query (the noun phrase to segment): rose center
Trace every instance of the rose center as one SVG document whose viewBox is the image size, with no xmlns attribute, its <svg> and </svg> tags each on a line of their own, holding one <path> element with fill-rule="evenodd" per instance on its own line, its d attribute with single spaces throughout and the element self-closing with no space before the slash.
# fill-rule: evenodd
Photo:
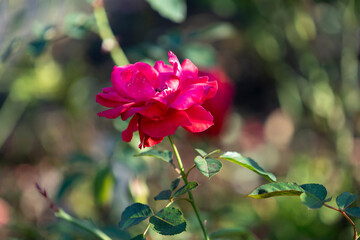
<svg viewBox="0 0 360 240">
<path fill-rule="evenodd" d="M 168 88 L 167 84 L 164 84 L 164 86 L 156 88 L 155 89 L 156 92 L 161 92 L 167 89 Z"/>
</svg>

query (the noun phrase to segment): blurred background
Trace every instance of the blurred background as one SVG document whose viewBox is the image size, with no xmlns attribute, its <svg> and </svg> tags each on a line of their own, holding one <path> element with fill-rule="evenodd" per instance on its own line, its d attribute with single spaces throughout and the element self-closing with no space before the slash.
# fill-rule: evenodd
<svg viewBox="0 0 360 240">
<path fill-rule="evenodd" d="M 320 183 L 327 187 L 329 196 L 336 196 L 345 191 L 360 194 L 360 141 L 359 24 L 360 0 L 307 0 L 301 1 L 269 0 L 104 0 L 104 7 L 117 40 L 131 63 L 142 61 L 152 64 L 157 60 L 167 61 L 167 52 L 171 49 L 181 60 L 188 58 L 198 66 L 201 74 L 217 80 L 219 84 L 219 91 L 215 98 L 204 104 L 215 116 L 215 126 L 204 133 L 195 135 L 179 130 L 174 139 L 185 162 L 185 168 L 190 168 L 196 155 L 193 146 L 209 151 L 216 149 L 237 151 L 254 159 L 269 172 L 273 172 L 279 180 L 299 183 Z M 93 6 L 91 1 L 19 0 L 0 0 L 0 239 L 94 239 L 89 234 L 65 222 L 55 219 L 47 201 L 39 195 L 34 185 L 37 181 L 46 189 L 50 198 L 58 205 L 74 216 L 94 223 L 115 239 L 127 239 L 143 231 L 147 225 L 134 226 L 129 233 L 121 232 L 117 227 L 123 209 L 135 201 L 148 203 L 155 209 L 161 209 L 165 203 L 153 201 L 153 197 L 168 185 L 176 176 L 172 168 L 159 160 L 148 158 L 136 158 L 138 139 L 136 135 L 131 145 L 121 141 L 121 132 L 127 125 L 120 120 L 101 119 L 95 114 L 105 109 L 95 102 L 95 96 L 104 87 L 110 86 L 110 75 L 115 62 L 109 53 L 117 44 L 110 39 L 100 37 L 98 25 L 104 15 L 94 15 L 94 7 L 104 10 L 99 1 Z M 327 209 L 309 210 L 295 197 L 255 200 L 243 197 L 265 181 L 247 170 L 225 162 L 222 171 L 209 180 L 194 170 L 189 177 L 201 183 L 194 195 L 210 232 L 225 228 L 252 233 L 255 237 L 244 235 L 233 239 L 304 240 L 337 240 L 352 239 L 352 227 L 339 213 Z M 201 232 L 189 204 L 180 202 L 188 223 L 187 232 L 167 239 L 201 239 Z M 156 149 L 170 149 L 169 143 L 164 140 Z M 151 230 L 147 239 L 164 239 Z M 329 204 L 335 206 L 334 199 Z"/>
</svg>

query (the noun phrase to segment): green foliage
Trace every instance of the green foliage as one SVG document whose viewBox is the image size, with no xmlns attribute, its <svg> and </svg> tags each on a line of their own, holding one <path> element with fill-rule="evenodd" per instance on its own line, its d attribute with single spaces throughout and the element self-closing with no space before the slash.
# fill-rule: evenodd
<svg viewBox="0 0 360 240">
<path fill-rule="evenodd" d="M 104 168 L 100 169 L 97 173 L 95 177 L 94 184 L 94 194 L 96 203 L 100 205 L 104 205 L 108 204 L 112 201 L 114 184 L 115 184 L 113 175 L 112 174 L 111 170 L 108 166 Z"/>
<path fill-rule="evenodd" d="M 219 157 L 222 159 L 224 159 L 230 161 L 248 169 L 264 177 L 270 181 L 271 182 L 275 182 L 276 180 L 276 176 L 275 178 L 274 174 L 267 172 L 262 168 L 253 160 L 250 158 L 245 157 L 240 154 L 236 152 L 226 152 Z"/>
<path fill-rule="evenodd" d="M 186 184 L 177 190 L 172 196 L 172 198 L 177 197 L 186 193 L 195 189 L 198 185 L 198 183 L 194 181 L 190 182 Z"/>
<path fill-rule="evenodd" d="M 220 171 L 222 167 L 222 163 L 218 160 L 213 158 L 199 156 L 195 156 L 197 157 L 194 159 L 196 166 L 203 175 L 209 178 L 216 174 Z"/>
<path fill-rule="evenodd" d="M 157 195 L 154 197 L 154 200 L 167 200 L 171 199 L 171 197 L 172 191 L 170 190 L 164 190 L 162 191 Z"/>
<path fill-rule="evenodd" d="M 201 149 L 195 148 L 195 150 L 201 157 L 205 158 L 216 153 L 219 153 L 220 151 L 220 149 L 217 149 L 209 153 L 207 153 L 203 150 Z"/>
<path fill-rule="evenodd" d="M 48 40 L 44 39 L 35 39 L 37 40 L 30 41 L 28 45 L 28 52 L 33 56 L 37 57 L 41 55 L 46 49 L 46 48 L 48 45 Z"/>
<path fill-rule="evenodd" d="M 223 229 L 222 229 L 212 233 L 209 235 L 210 239 L 227 240 L 232 240 L 230 239 L 237 240 L 253 240 L 255 239 L 252 234 L 251 232 L 244 228 L 241 228 L 237 227 L 239 228 Z"/>
<path fill-rule="evenodd" d="M 170 151 L 164 150 L 166 151 L 161 151 L 153 149 L 149 149 L 151 150 L 134 155 L 137 156 L 149 156 L 160 159 L 167 162 L 171 163 L 172 161 L 172 152 Z"/>
<path fill-rule="evenodd" d="M 180 178 L 177 178 L 171 182 L 170 190 L 173 191 L 177 188 L 180 182 Z"/>
<path fill-rule="evenodd" d="M 345 213 L 349 214 L 350 215 L 355 217 L 360 218 L 360 207 L 352 207 L 354 208 L 349 208 L 345 209 Z"/>
<path fill-rule="evenodd" d="M 196 148 L 195 149 L 195 150 L 200 156 L 205 157 L 207 154 L 204 150 Z"/>
<path fill-rule="evenodd" d="M 327 192 L 326 188 L 322 185 L 318 184 L 302 184 L 304 185 L 299 186 L 304 189 L 305 192 L 300 195 L 301 202 L 309 208 L 312 209 L 316 209 L 322 207 L 323 204 L 326 200 Z"/>
<path fill-rule="evenodd" d="M 132 240 L 145 240 L 146 239 L 144 235 L 142 234 L 140 234 L 132 238 L 130 239 Z"/>
<path fill-rule="evenodd" d="M 358 195 L 356 194 L 352 194 L 348 192 L 343 192 L 343 193 L 339 195 L 336 199 L 336 202 L 340 210 L 343 210 L 349 207 L 358 197 Z"/>
<path fill-rule="evenodd" d="M 93 15 L 89 15 L 82 13 L 73 13 L 68 15 L 67 15 L 65 19 L 64 26 L 65 33 L 69 36 L 73 38 L 79 39 L 84 38 L 90 31 L 94 31 L 97 29 L 95 28 L 96 24 Z"/>
<path fill-rule="evenodd" d="M 64 176 L 64 179 L 61 185 L 60 186 L 59 190 L 57 194 L 57 199 L 61 199 L 68 189 L 75 183 L 83 177 L 83 173 L 72 173 L 74 174 L 69 174 Z"/>
<path fill-rule="evenodd" d="M 178 209 L 170 206 L 165 208 L 161 210 L 155 215 L 151 217 L 149 221 L 150 223 L 150 227 L 155 231 L 160 234 L 165 235 L 173 235 L 178 234 L 186 230 L 186 222 L 181 211 L 181 210 Z"/>
<path fill-rule="evenodd" d="M 278 196 L 300 196 L 304 191 L 302 188 L 295 183 L 288 183 L 279 182 L 275 183 L 271 183 L 260 186 L 257 188 L 250 194 L 248 196 L 256 199 L 260 199 Z"/>
<path fill-rule="evenodd" d="M 138 203 L 134 203 L 126 208 L 123 212 L 121 216 L 121 220 L 119 224 L 120 229 L 124 230 L 130 227 L 139 223 L 144 220 L 153 215 L 153 212 L 150 207 L 144 204 Z"/>
<path fill-rule="evenodd" d="M 154 10 L 158 12 L 161 16 L 170 20 L 177 23 L 180 23 L 184 21 L 186 17 L 186 4 L 185 0 L 146 0 Z"/>
</svg>

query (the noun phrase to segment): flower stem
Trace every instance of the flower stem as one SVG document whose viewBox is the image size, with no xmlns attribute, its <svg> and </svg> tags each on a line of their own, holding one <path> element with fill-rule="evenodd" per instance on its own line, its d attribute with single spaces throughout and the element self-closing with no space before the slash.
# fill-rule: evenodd
<svg viewBox="0 0 360 240">
<path fill-rule="evenodd" d="M 120 46 L 111 29 L 105 9 L 103 4 L 103 0 L 94 0 L 92 6 L 93 4 L 94 11 L 94 15 L 98 29 L 98 33 L 103 41 L 103 45 L 107 42 L 109 46 L 106 50 L 110 51 L 110 54 L 116 65 L 122 66 L 125 65 L 129 64 L 129 62 L 125 54 Z"/>
<path fill-rule="evenodd" d="M 202 220 L 201 219 L 200 215 L 194 200 L 192 193 L 190 191 L 188 192 L 190 203 L 195 213 L 201 228 L 203 232 L 204 238 L 206 240 L 210 240 Z M 172 140 L 171 136 L 168 136 L 170 142 L 173 149 L 178 163 L 182 178 L 185 184 L 187 184 L 188 183 L 187 174 L 185 173 L 182 161 L 176 146 Z"/>
<path fill-rule="evenodd" d="M 357 232 L 357 231 L 356 227 L 354 223 L 351 219 L 345 212 L 340 209 L 333 207 L 324 203 L 323 205 L 328 208 L 332 209 L 339 212 L 349 221 L 353 228 L 354 233 L 354 237 L 353 240 L 357 240 L 360 236 Z"/>
<path fill-rule="evenodd" d="M 58 209 L 58 211 L 54 213 L 56 217 L 64 220 L 75 225 L 92 234 L 98 237 L 99 239 L 104 240 L 111 240 L 111 238 L 105 234 L 105 233 L 93 226 L 91 226 L 73 217 L 61 209 Z"/>
</svg>

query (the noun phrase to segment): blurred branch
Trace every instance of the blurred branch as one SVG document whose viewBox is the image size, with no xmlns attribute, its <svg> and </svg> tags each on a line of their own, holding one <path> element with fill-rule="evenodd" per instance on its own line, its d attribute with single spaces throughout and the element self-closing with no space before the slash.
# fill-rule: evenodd
<svg viewBox="0 0 360 240">
<path fill-rule="evenodd" d="M 55 214 L 56 217 L 64 220 L 96 236 L 100 239 L 105 240 L 111 240 L 111 238 L 105 234 L 105 233 L 93 226 L 91 226 L 82 221 L 79 220 L 73 217 L 61 209 L 59 209 Z"/>
<path fill-rule="evenodd" d="M 112 58 L 116 64 L 117 65 L 121 66 L 129 64 L 129 62 L 113 33 L 110 26 L 106 12 L 104 7 L 103 0 L 96 0 L 93 2 L 94 14 L 95 18 L 98 28 L 99 34 L 102 40 L 103 40 L 103 44 L 102 45 L 104 49 L 110 52 Z"/>
<path fill-rule="evenodd" d="M 46 190 L 43 188 L 37 183 L 35 183 L 35 186 L 39 193 L 49 202 L 51 210 L 53 210 L 55 216 L 68 222 L 90 233 L 102 240 L 112 240 L 112 239 L 99 229 L 94 226 L 92 226 L 83 221 L 77 219 L 73 217 L 60 208 L 57 207 L 48 196 Z"/>
<path fill-rule="evenodd" d="M 346 213 L 340 209 L 336 208 L 324 203 L 323 206 L 327 207 L 328 208 L 332 209 L 339 212 L 349 221 L 353 228 L 354 234 L 354 238 L 352 239 L 356 240 L 360 237 L 358 233 L 357 234 L 357 230 L 356 227 L 354 223 Z"/>
</svg>

